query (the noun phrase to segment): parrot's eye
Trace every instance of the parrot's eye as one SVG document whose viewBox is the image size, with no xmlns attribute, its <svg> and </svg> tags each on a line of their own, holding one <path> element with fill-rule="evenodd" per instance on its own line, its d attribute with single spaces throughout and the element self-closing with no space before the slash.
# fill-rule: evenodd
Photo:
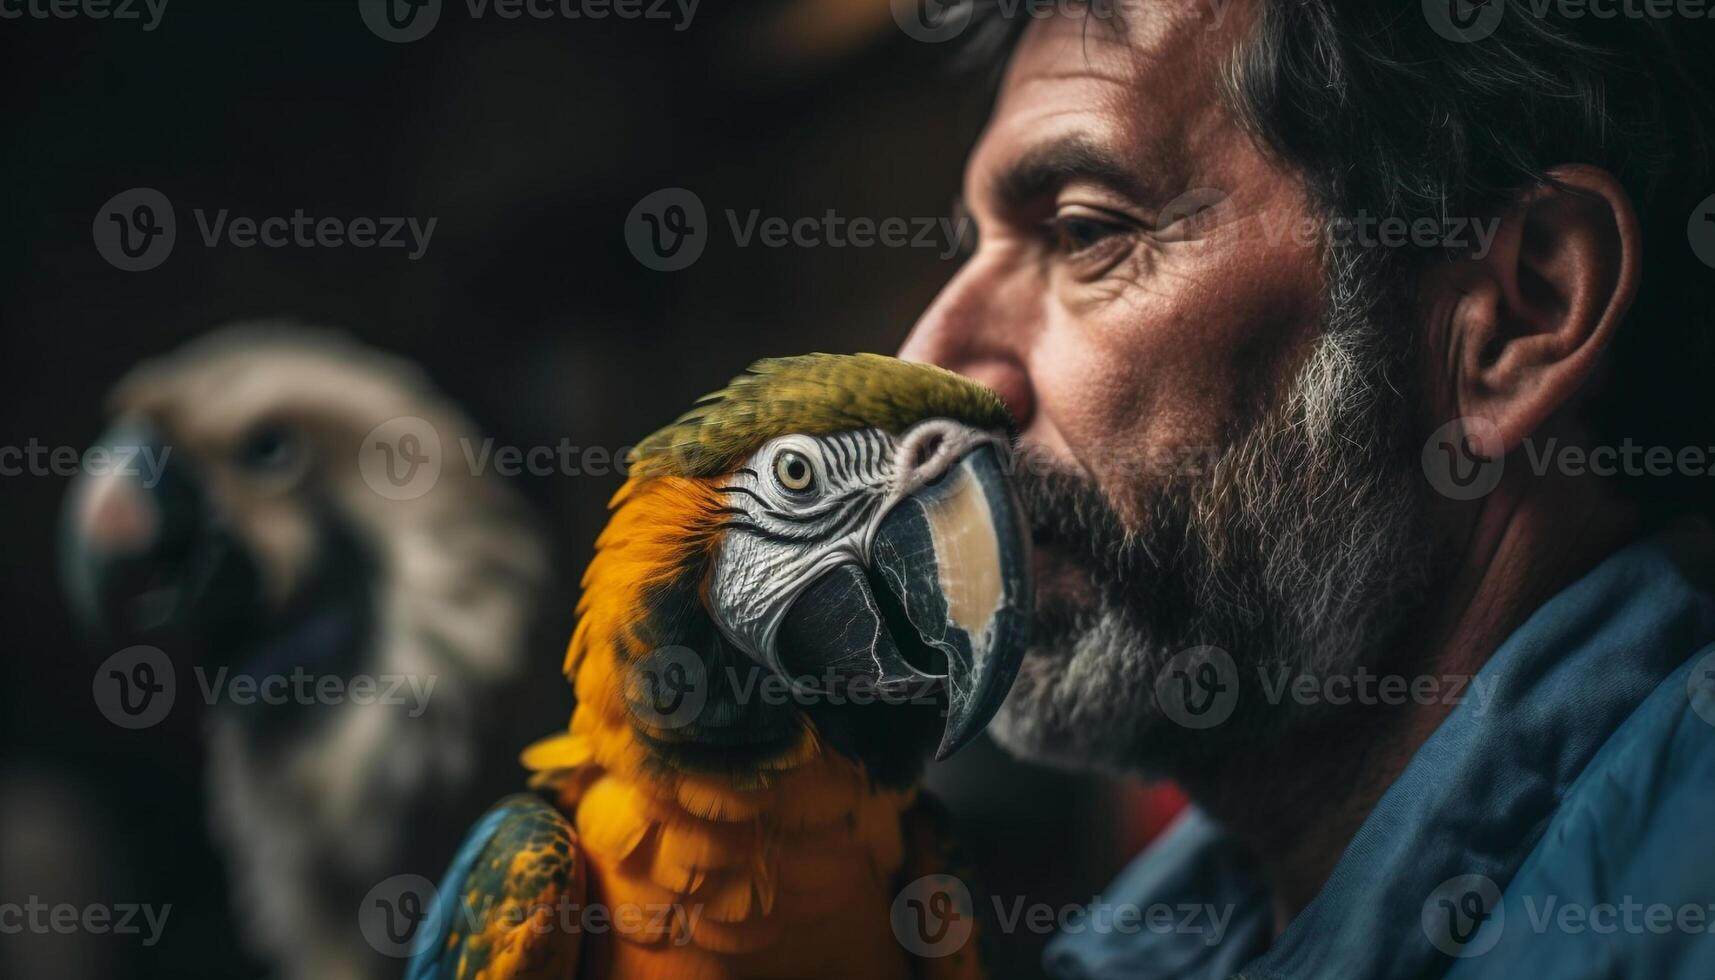
<svg viewBox="0 0 1715 980">
<path fill-rule="evenodd" d="M 299 443 L 294 433 L 284 428 L 276 426 L 265 426 L 251 433 L 241 442 L 236 453 L 236 461 L 243 469 L 262 475 L 274 475 L 287 473 L 295 469 L 299 454 Z"/>
<path fill-rule="evenodd" d="M 786 490 L 795 493 L 803 493 L 811 489 L 815 479 L 813 466 L 805 455 L 796 451 L 788 450 L 780 453 L 775 460 L 774 471 L 777 482 Z"/>
</svg>

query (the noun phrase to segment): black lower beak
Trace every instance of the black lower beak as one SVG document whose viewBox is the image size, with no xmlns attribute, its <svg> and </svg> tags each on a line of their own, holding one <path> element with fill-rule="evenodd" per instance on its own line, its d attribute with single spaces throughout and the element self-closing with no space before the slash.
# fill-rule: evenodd
<svg viewBox="0 0 1715 980">
<path fill-rule="evenodd" d="M 812 677 L 828 673 L 847 678 L 864 678 L 884 694 L 914 692 L 937 683 L 945 693 L 947 717 L 935 758 L 946 758 L 982 730 L 1004 701 L 1024 656 L 1031 605 L 1027 527 L 994 446 L 985 444 L 966 454 L 935 481 L 899 501 L 881 520 L 871 546 L 868 568 L 841 564 L 822 576 L 792 604 L 778 636 L 781 660 L 788 670 Z"/>
<path fill-rule="evenodd" d="M 248 605 L 255 594 L 255 570 L 231 535 L 216 520 L 193 474 L 174 455 L 150 424 L 136 422 L 119 425 L 96 443 L 105 452 L 88 456 L 106 460 L 99 470 L 87 469 L 72 482 L 60 532 L 60 568 L 63 586 L 74 611 L 90 629 L 110 637 L 139 637 L 194 623 L 202 625 Z"/>
</svg>

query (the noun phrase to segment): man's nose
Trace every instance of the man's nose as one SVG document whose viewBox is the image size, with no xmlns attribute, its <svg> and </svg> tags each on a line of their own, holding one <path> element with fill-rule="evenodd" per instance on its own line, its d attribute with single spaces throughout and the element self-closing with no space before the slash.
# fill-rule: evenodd
<svg viewBox="0 0 1715 980">
<path fill-rule="evenodd" d="M 1020 317 L 1025 304 L 1007 304 L 1002 293 L 985 285 L 968 264 L 942 291 L 917 322 L 898 353 L 902 359 L 935 364 L 976 380 L 995 390 L 1011 412 L 1019 432 L 1029 428 L 1036 409 L 1024 353 L 1029 329 Z"/>
</svg>

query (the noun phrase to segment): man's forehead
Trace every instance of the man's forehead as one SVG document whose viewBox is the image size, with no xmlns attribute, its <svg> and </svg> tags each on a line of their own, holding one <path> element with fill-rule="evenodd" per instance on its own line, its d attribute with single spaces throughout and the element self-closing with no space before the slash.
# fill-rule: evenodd
<svg viewBox="0 0 1715 980">
<path fill-rule="evenodd" d="M 1219 106 L 1218 73 L 1237 39 L 1242 0 L 1112 0 L 1081 11 L 1059 5 L 1053 15 L 1034 19 L 1025 29 L 1010 58 L 984 149 L 997 167 L 1009 166 L 1013 155 L 1028 151 L 1031 144 L 1069 136 L 1097 145 L 1150 151 L 1152 144 L 1172 144 Z"/>
<path fill-rule="evenodd" d="M 1247 0 L 1077 0 L 1050 5 L 1036 5 L 1051 8 L 1027 14 L 1028 24 L 1023 31 L 1039 39 L 1049 37 L 1094 38 L 1099 34 L 1125 43 L 1138 52 L 1159 53 L 1196 44 L 1199 36 L 1219 33 L 1236 10 L 1250 6 Z"/>
</svg>

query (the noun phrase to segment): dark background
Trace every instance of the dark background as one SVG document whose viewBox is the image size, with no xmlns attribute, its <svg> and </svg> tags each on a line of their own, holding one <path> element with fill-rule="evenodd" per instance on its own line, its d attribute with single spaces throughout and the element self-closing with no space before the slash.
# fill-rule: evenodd
<svg viewBox="0 0 1715 980">
<path fill-rule="evenodd" d="M 86 446 L 101 429 L 103 392 L 132 365 L 233 319 L 284 314 L 337 328 L 417 361 L 503 445 L 625 446 L 758 357 L 815 350 L 893 350 L 956 264 L 934 248 L 737 248 L 724 211 L 787 217 L 942 217 L 951 211 L 963 158 L 987 111 L 988 75 L 952 72 L 950 46 L 911 41 L 877 0 L 779 3 L 703 1 L 686 31 L 654 20 L 472 19 L 462 0 L 447 0 L 436 29 L 413 44 L 383 42 L 362 24 L 356 3 L 205 3 L 171 0 L 158 26 L 81 18 L 0 20 L 0 72 L 7 124 L 0 183 L 11 191 L 0 233 L 4 445 Z M 164 939 L 150 950 L 133 938 L 0 936 L 0 975 L 247 976 L 265 969 L 241 953 L 218 854 L 205 833 L 198 717 L 182 709 L 157 728 L 128 733 L 104 721 L 90 697 L 93 667 L 109 653 L 74 631 L 54 577 L 54 533 L 66 480 L 30 475 L 0 478 L 0 613 L 7 661 L 0 696 L 2 807 L 15 828 L 42 812 L 83 814 L 39 840 L 17 834 L 3 844 L 14 888 L 50 901 L 172 904 Z M 1116 867 L 1128 838 L 1111 789 L 1010 764 L 986 743 L 965 752 L 934 779 L 961 816 L 991 891 L 1055 905 L 1087 900 Z M 398 249 L 203 246 L 192 209 L 251 216 L 438 217 L 426 255 L 412 262 Z M 655 273 L 631 256 L 621 226 L 640 197 L 666 186 L 694 190 L 715 225 L 702 258 L 683 272 Z M 131 187 L 157 188 L 176 206 L 178 244 L 159 268 L 130 274 L 111 267 L 93 247 L 92 224 L 104 201 Z M 523 477 L 519 486 L 547 516 L 560 566 L 575 580 L 619 477 Z M 1043 935 L 998 936 L 1002 975 L 1032 976 Z M 69 845 L 104 874 L 80 878 L 58 856 Z M 561 650 L 542 650 L 541 671 L 554 682 Z"/>
</svg>

